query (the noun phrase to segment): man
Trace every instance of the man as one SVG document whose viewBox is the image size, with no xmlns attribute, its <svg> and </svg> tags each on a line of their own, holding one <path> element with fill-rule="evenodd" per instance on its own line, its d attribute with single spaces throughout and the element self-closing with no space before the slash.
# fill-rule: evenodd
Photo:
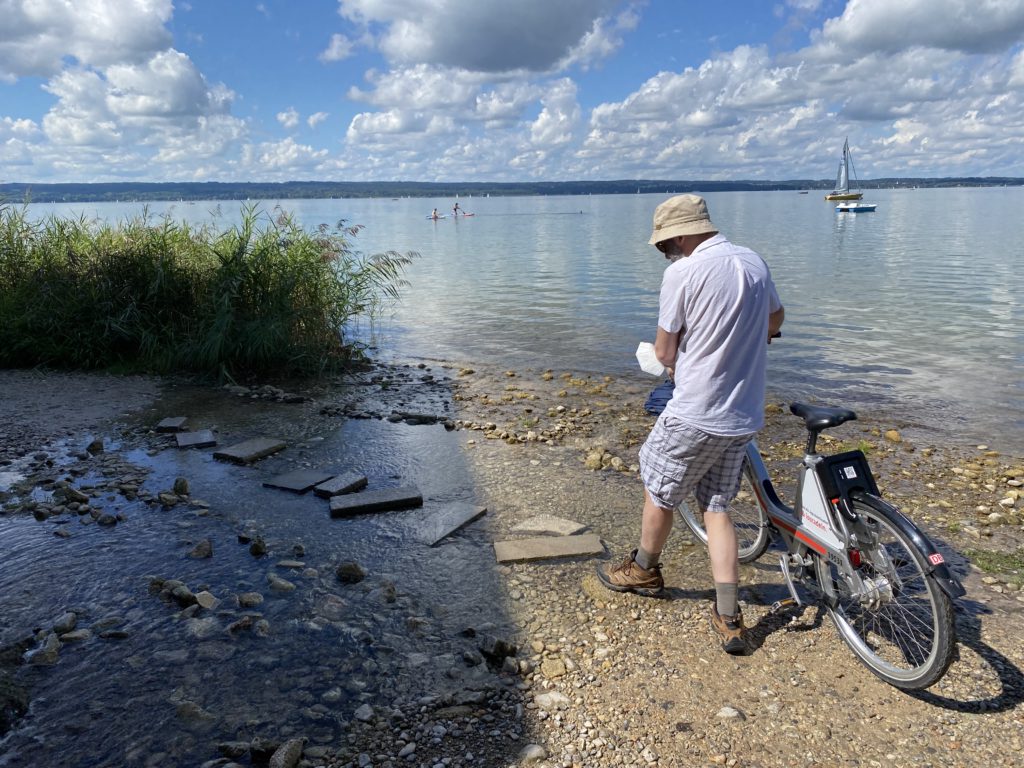
<svg viewBox="0 0 1024 768">
<path fill-rule="evenodd" d="M 674 509 L 692 492 L 703 511 L 716 597 L 710 608 L 711 623 L 727 653 L 740 654 L 747 651 L 743 621 L 738 604 L 738 548 L 735 531 L 726 509 L 738 491 L 746 445 L 764 424 L 766 344 L 783 324 L 784 312 L 766 263 L 754 251 L 730 243 L 711 222 L 704 199 L 695 195 L 678 195 L 656 207 L 651 243 L 672 262 L 664 271 L 654 352 L 675 381 L 674 393 L 640 451 L 641 476 L 645 487 L 640 544 L 619 566 L 598 568 L 599 579 L 611 590 L 660 597 L 665 589 L 659 559 L 672 526 Z"/>
</svg>

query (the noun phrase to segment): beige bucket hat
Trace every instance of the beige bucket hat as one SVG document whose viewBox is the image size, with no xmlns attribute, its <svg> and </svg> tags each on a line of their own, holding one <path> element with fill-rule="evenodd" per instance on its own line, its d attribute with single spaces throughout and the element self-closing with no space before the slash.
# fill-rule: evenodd
<svg viewBox="0 0 1024 768">
<path fill-rule="evenodd" d="M 656 208 L 653 219 L 653 232 L 649 243 L 653 245 L 659 242 L 683 235 L 693 235 L 707 233 L 718 233 L 718 229 L 712 222 L 709 216 L 706 203 L 702 197 L 692 194 L 676 195 L 663 202 Z"/>
</svg>

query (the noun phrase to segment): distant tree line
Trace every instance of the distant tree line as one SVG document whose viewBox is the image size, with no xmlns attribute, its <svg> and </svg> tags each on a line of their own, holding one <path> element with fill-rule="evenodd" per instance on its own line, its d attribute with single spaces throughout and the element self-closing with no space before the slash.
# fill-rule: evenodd
<svg viewBox="0 0 1024 768">
<path fill-rule="evenodd" d="M 493 182 L 415 182 L 411 181 L 375 182 L 296 181 L 282 182 L 144 182 L 39 184 L 17 183 L 0 184 L 0 203 L 45 202 L 135 202 L 177 200 L 250 200 L 409 197 L 520 196 L 747 191 L 830 190 L 834 183 L 828 180 L 795 179 L 780 181 L 737 180 L 733 181 L 694 180 L 625 180 L 497 183 Z M 1004 177 L 948 177 L 944 178 L 884 178 L 860 181 L 861 188 L 868 189 L 919 187 L 994 186 L 1024 186 L 1024 178 Z"/>
</svg>

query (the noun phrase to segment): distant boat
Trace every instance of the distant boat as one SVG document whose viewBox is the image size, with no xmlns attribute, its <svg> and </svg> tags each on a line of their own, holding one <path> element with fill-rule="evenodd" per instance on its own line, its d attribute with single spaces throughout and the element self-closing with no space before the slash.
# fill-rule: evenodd
<svg viewBox="0 0 1024 768">
<path fill-rule="evenodd" d="M 798 191 L 798 194 L 804 195 L 808 194 L 808 191 Z"/>
<path fill-rule="evenodd" d="M 868 203 L 860 201 L 839 202 L 835 207 L 836 212 L 856 213 L 871 212 L 875 211 L 877 205 L 873 203 Z"/>
<path fill-rule="evenodd" d="M 835 187 L 831 193 L 825 195 L 825 200 L 862 200 L 863 194 L 858 190 L 859 186 L 853 164 L 847 139 L 844 143 L 842 158 L 839 163 Z"/>
</svg>

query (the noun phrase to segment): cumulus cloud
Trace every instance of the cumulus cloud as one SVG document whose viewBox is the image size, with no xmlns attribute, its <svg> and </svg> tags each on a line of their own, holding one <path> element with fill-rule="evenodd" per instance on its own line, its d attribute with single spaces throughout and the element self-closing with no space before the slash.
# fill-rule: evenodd
<svg viewBox="0 0 1024 768">
<path fill-rule="evenodd" d="M 307 119 L 307 123 L 310 128 L 316 128 L 316 126 L 325 121 L 330 115 L 326 112 L 320 111 L 310 115 Z"/>
<path fill-rule="evenodd" d="M 613 18 L 600 17 L 594 20 L 592 27 L 559 63 L 557 69 L 564 70 L 576 65 L 585 70 L 597 63 L 609 58 L 622 46 L 624 33 L 634 30 L 639 22 L 639 15 L 635 8 L 630 7 Z"/>
<path fill-rule="evenodd" d="M 392 61 L 400 65 L 433 64 L 482 72 L 503 72 L 515 70 L 546 71 L 570 53 L 593 28 L 595 22 L 616 8 L 620 0 L 519 0 L 512 6 L 504 4 L 498 9 L 493 3 L 475 0 L 339 0 L 339 11 L 346 19 L 365 26 L 376 25 L 382 27 L 378 40 L 379 49 Z"/>
<path fill-rule="evenodd" d="M 413 67 L 397 69 L 382 73 L 374 71 L 367 72 L 367 79 L 373 89 L 365 90 L 355 87 L 348 90 L 348 97 L 355 101 L 362 101 L 378 107 L 400 107 L 404 109 L 419 110 L 451 108 L 471 104 L 483 80 L 478 75 L 461 70 L 455 70 L 421 64 Z"/>
<path fill-rule="evenodd" d="M 333 62 L 343 60 L 351 56 L 355 45 L 344 34 L 333 34 L 326 49 L 319 54 L 318 58 L 324 62 Z"/>
<path fill-rule="evenodd" d="M 300 120 L 300 115 L 293 107 L 289 107 L 287 110 L 277 113 L 276 118 L 281 125 L 287 129 L 292 129 L 296 127 Z"/>
<path fill-rule="evenodd" d="M 530 127 L 531 140 L 536 145 L 547 147 L 556 147 L 568 144 L 573 138 L 573 134 L 580 118 L 580 109 L 576 99 L 576 86 L 570 79 L 563 79 L 553 84 L 541 100 L 543 108 L 540 114 Z"/>
<path fill-rule="evenodd" d="M 287 174 L 297 170 L 313 171 L 317 169 L 328 156 L 328 151 L 321 149 L 316 149 L 311 146 L 297 143 L 293 138 L 289 137 L 277 142 L 271 142 L 245 146 L 242 157 L 242 165 L 265 177 L 267 172 L 272 176 L 281 170 Z"/>
<path fill-rule="evenodd" d="M 990 53 L 999 51 L 1024 37 L 1024 3 L 1004 0 L 899 0 L 850 0 L 841 16 L 827 21 L 820 32 L 820 42 L 848 51 L 853 50 L 864 52 L 878 51 L 892 53 L 919 46 L 971 53 Z"/>
<path fill-rule="evenodd" d="M 171 36 L 165 26 L 172 16 L 171 0 L 11 0 L 0 0 L 0 78 L 9 82 L 27 75 L 50 76 L 62 71 L 64 57 L 72 56 L 83 66 L 102 67 L 117 63 L 139 63 L 171 45 Z"/>
</svg>

